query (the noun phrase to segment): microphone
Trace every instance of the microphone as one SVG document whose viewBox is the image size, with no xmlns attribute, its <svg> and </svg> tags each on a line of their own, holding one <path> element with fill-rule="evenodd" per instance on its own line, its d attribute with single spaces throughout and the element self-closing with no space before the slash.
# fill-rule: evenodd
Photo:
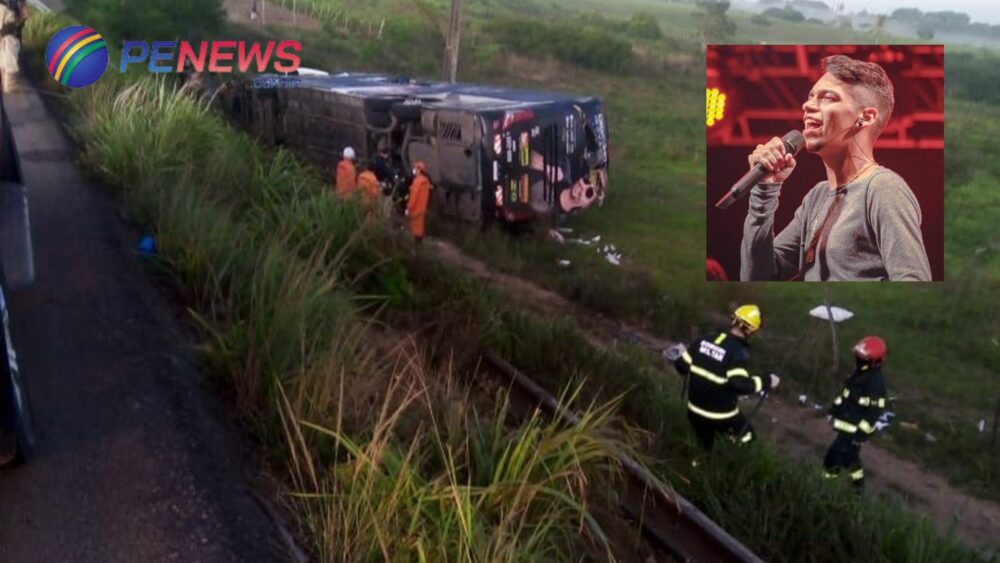
<svg viewBox="0 0 1000 563">
<path fill-rule="evenodd" d="M 752 187 L 760 182 L 769 172 L 759 161 L 754 167 L 735 183 L 731 188 L 715 205 L 716 208 L 725 209 L 744 196 L 749 192 Z M 801 132 L 796 130 L 792 130 L 782 137 L 782 141 L 788 154 L 796 155 L 804 146 L 804 138 Z"/>
</svg>

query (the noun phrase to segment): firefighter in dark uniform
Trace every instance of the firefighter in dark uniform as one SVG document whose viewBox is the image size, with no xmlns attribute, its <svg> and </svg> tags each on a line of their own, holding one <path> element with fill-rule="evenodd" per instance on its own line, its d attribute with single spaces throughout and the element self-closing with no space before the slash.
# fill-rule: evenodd
<svg viewBox="0 0 1000 563">
<path fill-rule="evenodd" d="M 751 375 L 748 369 L 747 338 L 761 327 L 762 320 L 759 308 L 755 305 L 743 305 L 733 312 L 731 329 L 695 340 L 674 363 L 678 371 L 689 378 L 687 403 L 689 420 L 695 432 L 700 445 L 706 450 L 711 450 L 717 434 L 722 433 L 741 443 L 749 443 L 755 439 L 753 429 L 739 409 L 737 403 L 739 396 L 757 393 L 777 387 L 780 380 L 775 373 L 768 376 Z"/>
<path fill-rule="evenodd" d="M 886 343 L 879 337 L 869 336 L 858 342 L 853 349 L 857 368 L 847 379 L 841 392 L 834 400 L 833 405 L 828 412 L 830 420 L 837 435 L 824 457 L 824 477 L 835 478 L 846 470 L 853 484 L 860 489 L 864 482 L 864 473 L 860 458 L 861 445 L 877 431 L 875 426 L 885 409 L 887 391 L 881 371 L 881 364 L 886 353 Z"/>
</svg>

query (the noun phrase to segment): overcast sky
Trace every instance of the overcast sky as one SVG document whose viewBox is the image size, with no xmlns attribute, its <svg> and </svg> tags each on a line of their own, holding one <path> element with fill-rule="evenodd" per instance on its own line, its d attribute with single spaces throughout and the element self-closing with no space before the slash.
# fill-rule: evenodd
<svg viewBox="0 0 1000 563">
<path fill-rule="evenodd" d="M 940 0 L 827 0 L 827 5 L 834 6 L 841 1 L 843 1 L 848 12 L 859 12 L 866 8 L 873 13 L 890 13 L 899 7 L 913 7 L 925 12 L 949 10 L 968 14 L 973 22 L 983 22 L 991 24 L 1000 24 L 1000 0 L 959 0 L 952 2 L 944 2 Z"/>
</svg>

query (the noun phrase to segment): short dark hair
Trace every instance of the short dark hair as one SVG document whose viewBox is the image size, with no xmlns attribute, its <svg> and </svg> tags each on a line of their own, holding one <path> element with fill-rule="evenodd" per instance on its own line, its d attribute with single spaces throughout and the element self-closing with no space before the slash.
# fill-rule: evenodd
<svg viewBox="0 0 1000 563">
<path fill-rule="evenodd" d="M 853 95 L 868 107 L 875 107 L 880 112 L 875 126 L 876 135 L 880 134 L 888 122 L 894 107 L 894 89 L 889 77 L 881 66 L 875 63 L 860 61 L 844 55 L 836 55 L 827 57 L 822 60 L 822 70 L 851 86 Z"/>
</svg>

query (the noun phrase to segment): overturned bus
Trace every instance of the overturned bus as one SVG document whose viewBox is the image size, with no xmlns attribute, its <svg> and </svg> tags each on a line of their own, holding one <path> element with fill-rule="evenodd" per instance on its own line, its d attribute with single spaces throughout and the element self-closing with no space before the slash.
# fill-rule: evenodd
<svg viewBox="0 0 1000 563">
<path fill-rule="evenodd" d="M 508 223 L 545 221 L 555 225 L 560 217 L 602 203 L 608 185 L 608 131 L 601 100 L 590 96 L 576 96 L 479 85 L 427 82 L 383 75 L 346 73 L 334 75 L 261 75 L 246 78 L 224 89 L 221 98 L 226 110 L 245 128 L 267 142 L 288 146 L 324 167 L 335 166 L 344 147 L 353 146 L 359 159 L 372 159 L 380 148 L 387 148 L 392 165 L 402 183 L 415 162 L 424 161 L 434 186 L 433 205 L 446 214 L 466 220 L 488 223 L 495 219 Z"/>
</svg>

